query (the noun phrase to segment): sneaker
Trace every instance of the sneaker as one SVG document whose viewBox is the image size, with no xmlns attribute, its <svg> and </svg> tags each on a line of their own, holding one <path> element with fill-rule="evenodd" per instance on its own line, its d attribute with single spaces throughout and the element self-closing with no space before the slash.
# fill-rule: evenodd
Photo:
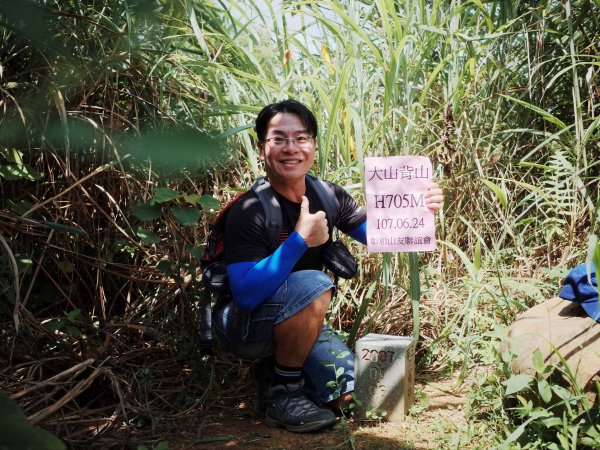
<svg viewBox="0 0 600 450">
<path fill-rule="evenodd" d="M 257 401 L 255 406 L 258 411 L 264 414 L 266 411 L 269 403 L 268 400 L 268 390 L 273 379 L 274 356 L 270 356 L 269 357 L 258 360 L 254 365 L 253 369 L 255 382 L 257 391 Z"/>
<path fill-rule="evenodd" d="M 283 427 L 292 432 L 302 433 L 315 431 L 331 427 L 336 424 L 336 418 L 333 412 L 328 409 L 320 408 L 305 395 L 303 391 L 303 380 L 298 383 L 272 386 L 268 390 L 268 407 L 266 413 L 265 424 L 270 427 Z"/>
</svg>

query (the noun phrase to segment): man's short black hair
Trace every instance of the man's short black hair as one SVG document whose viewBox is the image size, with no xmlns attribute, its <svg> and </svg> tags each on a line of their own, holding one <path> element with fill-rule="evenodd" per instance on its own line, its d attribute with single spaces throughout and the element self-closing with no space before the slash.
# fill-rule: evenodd
<svg viewBox="0 0 600 450">
<path fill-rule="evenodd" d="M 313 138 L 317 138 L 318 128 L 317 121 L 311 110 L 303 104 L 295 100 L 285 100 L 280 102 L 266 105 L 259 113 L 256 119 L 255 126 L 255 130 L 259 142 L 263 142 L 265 138 L 269 122 L 273 117 L 279 113 L 289 113 L 296 114 L 305 126 L 307 131 Z"/>
</svg>

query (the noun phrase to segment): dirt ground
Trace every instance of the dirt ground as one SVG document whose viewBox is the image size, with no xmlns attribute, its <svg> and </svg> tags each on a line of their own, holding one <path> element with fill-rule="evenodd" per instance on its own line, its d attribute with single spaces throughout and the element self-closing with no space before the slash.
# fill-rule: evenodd
<svg viewBox="0 0 600 450">
<path fill-rule="evenodd" d="M 466 393 L 456 389 L 455 380 L 450 379 L 433 382 L 420 382 L 417 379 L 415 407 L 412 414 L 400 423 L 346 421 L 345 425 L 341 422 L 332 430 L 311 434 L 295 434 L 279 428 L 270 428 L 265 425 L 262 416 L 254 410 L 253 390 L 251 386 L 242 392 L 238 400 L 222 399 L 220 409 L 212 414 L 204 414 L 182 427 L 169 440 L 169 449 L 223 449 L 232 448 L 255 449 L 356 449 L 372 450 L 379 449 L 440 449 L 440 439 L 450 440 L 448 424 L 455 429 L 465 422 L 463 409 Z"/>
</svg>

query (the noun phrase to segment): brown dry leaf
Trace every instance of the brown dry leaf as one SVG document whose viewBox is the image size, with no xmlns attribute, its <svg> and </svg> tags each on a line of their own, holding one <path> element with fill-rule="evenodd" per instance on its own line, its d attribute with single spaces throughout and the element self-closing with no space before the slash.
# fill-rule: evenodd
<svg viewBox="0 0 600 450">
<path fill-rule="evenodd" d="M 285 67 L 291 59 L 292 53 L 290 49 L 286 49 L 284 53 L 282 65 Z"/>
</svg>

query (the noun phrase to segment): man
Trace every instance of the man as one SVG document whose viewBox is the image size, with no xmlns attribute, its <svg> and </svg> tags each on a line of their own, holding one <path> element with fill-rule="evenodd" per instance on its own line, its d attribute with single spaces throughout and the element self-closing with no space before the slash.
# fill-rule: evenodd
<svg viewBox="0 0 600 450">
<path fill-rule="evenodd" d="M 354 356 L 348 347 L 323 323 L 334 288 L 332 281 L 322 270 L 321 253 L 330 236 L 326 215 L 317 195 L 306 182 L 306 176 L 313 164 L 317 146 L 317 122 L 312 112 L 298 101 L 288 100 L 266 106 L 257 116 L 255 129 L 261 158 L 264 162 L 267 178 L 281 207 L 283 218 L 283 226 L 278 247 L 273 250 L 266 236 L 264 210 L 255 193 L 250 191 L 232 206 L 227 219 L 225 234 L 225 259 L 233 301 L 215 312 L 215 325 L 221 342 L 242 358 L 257 359 L 274 355 L 272 368 L 260 376 L 259 385 L 267 379 L 271 379 L 266 395 L 266 425 L 281 426 L 293 432 L 308 432 L 330 427 L 337 422 L 331 408 L 350 400 L 354 385 Z M 366 244 L 366 213 L 341 187 L 331 184 L 341 209 L 335 228 Z M 441 209 L 444 194 L 434 182 L 427 195 L 427 206 L 434 210 Z"/>
</svg>

